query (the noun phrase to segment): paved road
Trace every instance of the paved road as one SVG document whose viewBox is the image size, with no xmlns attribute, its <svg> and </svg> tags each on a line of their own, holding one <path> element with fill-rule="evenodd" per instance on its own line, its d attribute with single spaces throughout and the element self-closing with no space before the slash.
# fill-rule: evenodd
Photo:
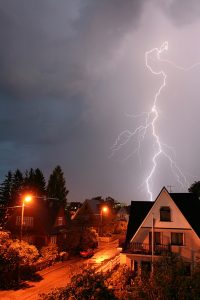
<svg viewBox="0 0 200 300">
<path fill-rule="evenodd" d="M 66 286 L 69 282 L 73 274 L 79 270 L 82 266 L 86 264 L 96 266 L 100 265 L 104 261 L 110 259 L 119 253 L 117 249 L 118 244 L 116 241 L 108 243 L 100 243 L 99 248 L 95 254 L 91 259 L 87 259 L 75 258 L 65 262 L 59 263 L 49 268 L 42 271 L 38 272 L 43 278 L 38 282 L 26 282 L 26 288 L 15 291 L 14 290 L 8 291 L 0 291 L 0 299 L 3 300 L 39 300 L 39 293 L 46 293 L 54 288 Z"/>
</svg>

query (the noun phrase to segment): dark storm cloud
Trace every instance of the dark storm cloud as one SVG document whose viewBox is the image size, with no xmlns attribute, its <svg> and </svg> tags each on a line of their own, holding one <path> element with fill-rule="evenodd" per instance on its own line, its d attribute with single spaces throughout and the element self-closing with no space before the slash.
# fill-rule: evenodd
<svg viewBox="0 0 200 300">
<path fill-rule="evenodd" d="M 27 95 L 31 96 L 42 94 L 63 94 L 68 97 L 68 93 L 76 93 L 80 89 L 84 89 L 89 85 L 88 81 L 92 79 L 90 75 L 95 64 L 99 64 L 106 63 L 106 59 L 109 59 L 118 43 L 128 31 L 133 29 L 137 25 L 143 1 L 82 1 L 81 5 L 79 1 L 75 1 L 76 6 L 72 5 L 73 1 L 61 1 L 59 2 L 47 1 L 12 1 L 7 0 L 0 3 L 0 35 L 1 39 L 0 54 L 0 59 L 1 73 L 0 84 L 3 90 L 7 93 L 13 93 L 21 98 Z"/>
<path fill-rule="evenodd" d="M 9 169 L 30 167 L 36 163 L 47 166 L 47 171 L 57 163 L 55 156 L 59 156 L 58 162 L 65 168 L 67 156 L 72 163 L 71 170 L 76 168 L 77 155 L 73 157 L 73 146 L 83 150 L 78 155 L 84 153 L 87 162 L 89 159 L 88 154 L 96 135 L 92 122 L 88 117 L 92 104 L 90 98 L 94 101 L 94 97 L 91 97 L 98 82 L 111 60 L 121 42 L 127 34 L 137 28 L 139 23 L 143 5 L 145 1 L 133 1 L 107 0 L 97 1 L 92 0 L 82 1 L 76 0 L 66 1 L 36 0 L 32 1 L 20 0 L 0 0 L 0 101 L 1 105 L 0 114 L 0 122 L 1 130 L 0 134 L 2 158 L 4 163 L 1 171 L 3 175 Z M 68 148 L 72 148 L 70 154 Z"/>
<path fill-rule="evenodd" d="M 193 23 L 198 19 L 200 18 L 200 1 L 198 0 L 165 0 L 158 2 L 159 6 L 160 4 L 165 13 L 171 20 L 174 24 L 178 26 L 187 25 Z"/>
<path fill-rule="evenodd" d="M 131 118 L 125 118 L 124 113 L 139 113 L 143 110 L 148 110 L 153 94 L 160 82 L 145 69 L 144 52 L 153 47 L 159 46 L 165 36 L 178 41 L 186 26 L 199 21 L 199 1 L 187 0 L 86 0 L 0 0 L 0 144 L 1 173 L 2 177 L 9 169 L 40 167 L 47 175 L 58 162 L 63 168 L 69 185 L 71 200 L 82 199 L 89 195 L 103 194 L 131 199 L 139 194 L 136 190 L 143 180 L 150 167 L 148 154 L 149 148 L 149 140 L 145 145 L 145 158 L 141 169 L 136 155 L 133 160 L 121 161 L 120 152 L 113 159 L 108 159 L 110 147 L 121 130 L 128 128 L 135 128 L 137 122 Z M 160 177 L 167 178 L 163 172 Z M 130 148 L 125 150 L 130 155 Z M 163 126 L 167 132 L 167 126 Z"/>
</svg>

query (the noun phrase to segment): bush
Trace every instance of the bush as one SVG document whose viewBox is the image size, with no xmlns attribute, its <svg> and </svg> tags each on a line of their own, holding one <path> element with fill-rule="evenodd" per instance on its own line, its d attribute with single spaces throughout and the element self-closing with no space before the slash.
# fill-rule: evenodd
<svg viewBox="0 0 200 300">
<path fill-rule="evenodd" d="M 42 294 L 41 296 L 43 300 L 67 300 L 65 299 L 87 300 L 91 299 L 96 300 L 113 300 L 117 299 L 114 294 L 112 289 L 107 286 L 107 279 L 109 276 L 109 274 L 96 273 L 94 269 L 86 269 L 88 270 L 83 270 L 83 272 L 79 274 L 72 277 L 71 282 L 67 287 L 53 290 L 53 291 L 47 294 Z"/>
<path fill-rule="evenodd" d="M 98 244 L 98 235 L 95 229 L 91 227 L 92 228 L 86 228 L 82 233 L 79 247 L 83 250 L 87 250 L 89 248 L 97 248 Z"/>
<path fill-rule="evenodd" d="M 55 261 L 58 256 L 58 246 L 55 244 L 50 244 L 47 246 L 45 246 L 41 248 L 40 253 L 43 259 L 44 258 L 46 260 Z"/>
<path fill-rule="evenodd" d="M 87 228 L 83 230 L 82 231 L 77 229 L 71 232 L 67 239 L 66 251 L 70 254 L 78 254 L 80 250 L 86 250 L 89 248 L 96 248 L 98 245 L 98 235 L 95 229 L 93 228 Z"/>
<path fill-rule="evenodd" d="M 12 286 L 13 283 L 18 281 L 19 269 L 20 265 L 20 272 L 23 278 L 23 268 L 29 266 L 37 260 L 39 254 L 35 246 L 31 245 L 24 241 L 14 240 L 10 239 L 7 232 L 0 232 L 0 288 L 6 288 Z"/>
</svg>

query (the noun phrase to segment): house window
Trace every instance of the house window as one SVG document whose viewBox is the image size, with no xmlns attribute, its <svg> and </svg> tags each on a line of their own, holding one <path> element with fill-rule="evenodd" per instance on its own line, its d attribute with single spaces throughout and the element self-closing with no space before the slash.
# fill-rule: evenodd
<svg viewBox="0 0 200 300">
<path fill-rule="evenodd" d="M 174 245 L 182 246 L 183 244 L 183 233 L 179 233 L 173 232 L 171 234 L 171 244 Z"/>
<path fill-rule="evenodd" d="M 33 217 L 24 217 L 23 220 L 23 226 L 29 227 L 33 227 Z M 20 226 L 21 224 L 21 216 L 17 216 L 16 219 L 16 225 Z"/>
<path fill-rule="evenodd" d="M 51 236 L 50 239 L 50 243 L 52 244 L 56 244 L 57 242 L 57 236 L 55 235 L 53 236 Z"/>
<path fill-rule="evenodd" d="M 161 243 L 161 232 L 154 232 L 153 237 L 154 235 L 154 245 L 160 245 Z M 152 243 L 152 232 L 149 232 L 149 245 L 153 244 Z"/>
<path fill-rule="evenodd" d="M 63 225 L 63 217 L 58 217 L 57 222 L 58 227 L 59 226 Z"/>
<path fill-rule="evenodd" d="M 170 207 L 164 206 L 160 208 L 160 221 L 165 221 L 163 222 L 171 221 L 171 214 Z"/>
<path fill-rule="evenodd" d="M 160 245 L 161 243 L 161 233 L 159 232 L 154 232 L 154 241 L 155 245 Z"/>
</svg>

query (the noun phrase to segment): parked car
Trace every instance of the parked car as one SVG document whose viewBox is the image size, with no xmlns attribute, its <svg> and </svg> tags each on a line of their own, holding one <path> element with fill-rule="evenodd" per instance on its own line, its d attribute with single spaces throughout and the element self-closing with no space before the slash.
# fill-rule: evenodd
<svg viewBox="0 0 200 300">
<path fill-rule="evenodd" d="M 80 256 L 84 258 L 89 258 L 93 256 L 94 254 L 94 253 L 93 249 L 86 249 L 88 250 L 80 251 Z"/>
</svg>

